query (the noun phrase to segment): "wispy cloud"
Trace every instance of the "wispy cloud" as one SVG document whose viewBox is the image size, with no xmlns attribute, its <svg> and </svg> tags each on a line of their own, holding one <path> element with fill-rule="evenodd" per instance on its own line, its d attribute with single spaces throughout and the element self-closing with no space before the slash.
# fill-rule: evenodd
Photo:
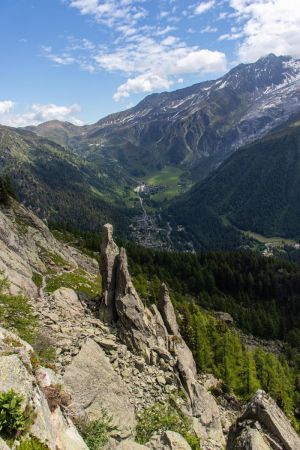
<svg viewBox="0 0 300 450">
<path fill-rule="evenodd" d="M 15 103 L 10 101 L 0 102 L 0 123 L 6 125 L 16 127 L 23 127 L 29 125 L 37 125 L 46 121 L 55 120 L 68 121 L 78 125 L 84 124 L 77 116 L 77 115 L 81 110 L 80 106 L 76 104 L 66 106 L 53 104 L 32 104 L 29 109 L 22 114 L 14 114 L 12 111 L 15 106 Z M 1 107 L 3 103 L 10 103 L 10 107 Z"/>
<path fill-rule="evenodd" d="M 199 15 L 204 13 L 214 8 L 215 4 L 215 0 L 211 0 L 207 1 L 203 1 L 198 4 L 194 9 L 194 14 Z"/>
<path fill-rule="evenodd" d="M 145 93 L 157 90 L 168 89 L 188 74 L 218 73 L 226 70 L 227 64 L 225 53 L 203 48 L 199 45 L 189 45 L 177 32 L 177 21 L 183 19 L 183 9 L 178 10 L 178 4 L 171 0 L 165 0 L 161 10 L 158 14 L 160 20 L 145 20 L 150 14 L 149 5 L 146 0 L 79 0 L 70 0 L 68 6 L 78 9 L 82 15 L 90 15 L 95 21 L 107 26 L 114 37 L 108 42 L 101 46 L 90 43 L 90 48 L 84 47 L 79 43 L 66 46 L 62 51 L 54 51 L 51 46 L 44 48 L 44 55 L 56 64 L 78 64 L 82 70 L 116 72 L 128 79 L 118 87 L 114 95 L 116 101 L 129 96 L 133 93 Z M 193 14 L 199 14 L 214 7 L 215 1 L 211 0 L 192 6 Z M 169 7 L 168 15 L 164 9 L 167 3 Z"/>
</svg>

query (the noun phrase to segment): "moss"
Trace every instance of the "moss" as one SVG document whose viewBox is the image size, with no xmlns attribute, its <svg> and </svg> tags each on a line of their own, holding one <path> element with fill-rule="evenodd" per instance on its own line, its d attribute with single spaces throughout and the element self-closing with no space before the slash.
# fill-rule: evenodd
<svg viewBox="0 0 300 450">
<path fill-rule="evenodd" d="M 49 447 L 45 444 L 35 437 L 29 437 L 21 441 L 20 445 L 18 448 L 18 450 L 49 450 Z"/>
<path fill-rule="evenodd" d="M 70 288 L 78 292 L 82 292 L 89 296 L 89 297 L 93 297 L 99 294 L 101 286 L 100 276 L 93 275 L 80 268 L 72 272 L 68 272 L 57 275 L 54 275 L 48 279 L 46 291 L 50 293 L 62 287 Z"/>
</svg>

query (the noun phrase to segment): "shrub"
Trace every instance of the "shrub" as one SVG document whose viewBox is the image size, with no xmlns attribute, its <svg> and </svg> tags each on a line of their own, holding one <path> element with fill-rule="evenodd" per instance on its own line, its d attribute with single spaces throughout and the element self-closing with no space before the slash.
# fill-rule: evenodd
<svg viewBox="0 0 300 450">
<path fill-rule="evenodd" d="M 50 366 L 52 367 L 52 363 L 54 363 L 56 356 L 56 351 L 53 345 L 53 340 L 47 335 L 45 331 L 39 330 L 36 334 L 32 343 L 35 352 L 38 359 L 39 365 Z"/>
<path fill-rule="evenodd" d="M 45 387 L 42 388 L 44 394 L 46 398 L 51 412 L 56 411 L 54 410 L 58 407 L 66 407 L 70 404 L 71 398 L 69 394 L 64 391 L 62 385 L 58 384 L 54 385 L 52 385 Z"/>
<path fill-rule="evenodd" d="M 100 418 L 94 421 L 88 422 L 87 420 L 79 422 L 77 424 L 78 429 L 84 440 L 90 450 L 101 450 L 109 441 L 110 434 L 118 429 L 113 424 L 113 418 L 108 415 L 107 411 L 102 410 L 102 414 Z"/>
<path fill-rule="evenodd" d="M 36 437 L 29 437 L 29 438 L 22 440 L 19 447 L 18 446 L 18 450 L 49 450 L 49 447 L 45 444 L 41 443 Z"/>
<path fill-rule="evenodd" d="M 156 403 L 142 412 L 139 417 L 136 429 L 137 439 L 137 443 L 144 444 L 149 441 L 153 434 L 169 430 L 180 433 L 187 441 L 193 450 L 200 450 L 200 445 L 199 440 L 195 435 L 190 432 L 191 426 L 191 420 L 181 412 L 174 401 L 171 400 L 164 404 L 160 403 Z"/>
<path fill-rule="evenodd" d="M 16 437 L 26 430 L 30 422 L 30 417 L 26 412 L 22 410 L 23 396 L 16 394 L 12 389 L 9 391 L 0 393 L 0 433 L 3 437 L 8 439 Z"/>
</svg>

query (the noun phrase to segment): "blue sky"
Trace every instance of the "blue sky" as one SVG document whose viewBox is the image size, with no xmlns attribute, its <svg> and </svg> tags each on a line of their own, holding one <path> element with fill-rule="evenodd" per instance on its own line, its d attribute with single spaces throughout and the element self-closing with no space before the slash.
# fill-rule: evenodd
<svg viewBox="0 0 300 450">
<path fill-rule="evenodd" d="M 53 119 L 67 120 L 77 123 L 91 123 L 110 113 L 125 109 L 135 104 L 149 93 L 180 88 L 206 79 L 217 78 L 238 62 L 251 62 L 270 52 L 300 57 L 300 0 L 132 0 L 0 0 L 0 52 L 1 56 L 0 89 L 0 123 L 16 126 L 34 124 Z"/>
</svg>

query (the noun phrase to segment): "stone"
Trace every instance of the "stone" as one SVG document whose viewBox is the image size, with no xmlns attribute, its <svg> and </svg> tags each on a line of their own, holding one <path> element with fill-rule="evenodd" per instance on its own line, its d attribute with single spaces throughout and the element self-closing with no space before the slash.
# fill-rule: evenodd
<svg viewBox="0 0 300 450">
<path fill-rule="evenodd" d="M 117 318 L 115 306 L 115 282 L 117 258 L 119 250 L 113 239 L 113 225 L 107 224 L 103 226 L 102 237 L 100 269 L 102 280 L 102 293 L 99 310 L 99 316 L 101 320 L 107 323 L 114 323 Z"/>
<path fill-rule="evenodd" d="M 53 292 L 51 299 L 55 304 L 56 313 L 47 314 L 55 322 L 61 321 L 61 319 L 71 320 L 78 318 L 83 317 L 85 312 L 84 308 L 81 303 L 76 292 L 69 288 L 62 287 Z"/>
<path fill-rule="evenodd" d="M 103 336 L 96 336 L 98 337 L 94 337 L 94 341 L 96 342 L 102 347 L 107 350 L 116 350 L 118 347 L 117 343 L 113 340 L 111 338 L 107 338 Z"/>
<path fill-rule="evenodd" d="M 116 447 L 116 450 L 149 450 L 149 447 L 143 446 L 145 445 L 141 445 L 130 440 L 126 440 L 122 442 Z"/>
<path fill-rule="evenodd" d="M 257 430 L 250 427 L 245 427 L 242 431 L 236 440 L 234 448 L 236 450 L 272 450 L 272 447 L 268 443 L 267 439 Z"/>
<path fill-rule="evenodd" d="M 262 439 L 269 444 L 270 448 L 282 448 L 285 450 L 296 450 L 300 449 L 300 438 L 292 427 L 288 419 L 273 399 L 263 391 L 259 390 L 248 404 L 245 411 L 235 424 L 231 427 L 228 438 L 228 450 L 235 450 L 238 442 L 243 441 L 247 437 L 248 441 L 252 442 L 254 434 L 256 441 L 259 439 L 257 433 L 249 432 L 249 427 L 258 429 Z M 257 422 L 261 426 L 257 427 Z M 249 449 L 256 448 L 250 446 Z M 259 431 L 261 429 L 264 431 Z"/>
<path fill-rule="evenodd" d="M 156 434 L 151 438 L 151 440 L 145 445 L 152 450 L 191 450 L 191 447 L 183 437 L 183 436 L 176 432 L 170 431 L 164 431 L 162 435 Z"/>
<path fill-rule="evenodd" d="M 14 344 L 17 339 L 20 343 L 20 347 L 17 347 L 17 353 L 11 354 L 0 354 L 0 381 L 1 391 L 8 391 L 12 389 L 18 394 L 23 397 L 22 407 L 24 410 L 28 408 L 32 411 L 32 422 L 29 427 L 28 434 L 36 437 L 43 443 L 47 443 L 49 450 L 88 450 L 84 442 L 70 419 L 65 417 L 59 406 L 51 413 L 43 388 L 52 384 L 58 384 L 60 381 L 56 376 L 54 372 L 49 369 L 43 368 L 39 368 L 35 376 L 30 363 L 28 364 L 32 352 L 32 348 L 17 337 L 1 328 L 0 331 L 0 349 L 4 345 L 8 346 L 10 341 L 12 342 L 11 350 L 16 351 Z M 0 441 L 0 448 L 6 449 L 7 447 L 2 446 Z M 27 353 L 27 358 L 24 357 L 24 353 Z M 62 436 L 66 436 L 65 441 Z"/>
<path fill-rule="evenodd" d="M 168 287 L 163 283 L 161 287 L 161 294 L 159 299 L 158 308 L 160 312 L 167 330 L 170 335 L 179 336 L 180 332 L 176 317 L 175 311 L 169 295 Z"/>
<path fill-rule="evenodd" d="M 130 395 L 128 389 L 123 381 L 113 368 L 102 349 L 93 340 L 89 339 L 84 344 L 80 351 L 66 368 L 63 378 L 64 384 L 72 396 L 73 402 L 71 406 L 75 416 L 86 416 L 91 420 L 95 420 L 101 417 L 103 409 L 107 410 L 109 415 L 113 416 L 114 423 L 123 433 L 129 437 L 132 433 L 135 426 L 135 416 L 134 409 L 130 402 Z"/>
</svg>

